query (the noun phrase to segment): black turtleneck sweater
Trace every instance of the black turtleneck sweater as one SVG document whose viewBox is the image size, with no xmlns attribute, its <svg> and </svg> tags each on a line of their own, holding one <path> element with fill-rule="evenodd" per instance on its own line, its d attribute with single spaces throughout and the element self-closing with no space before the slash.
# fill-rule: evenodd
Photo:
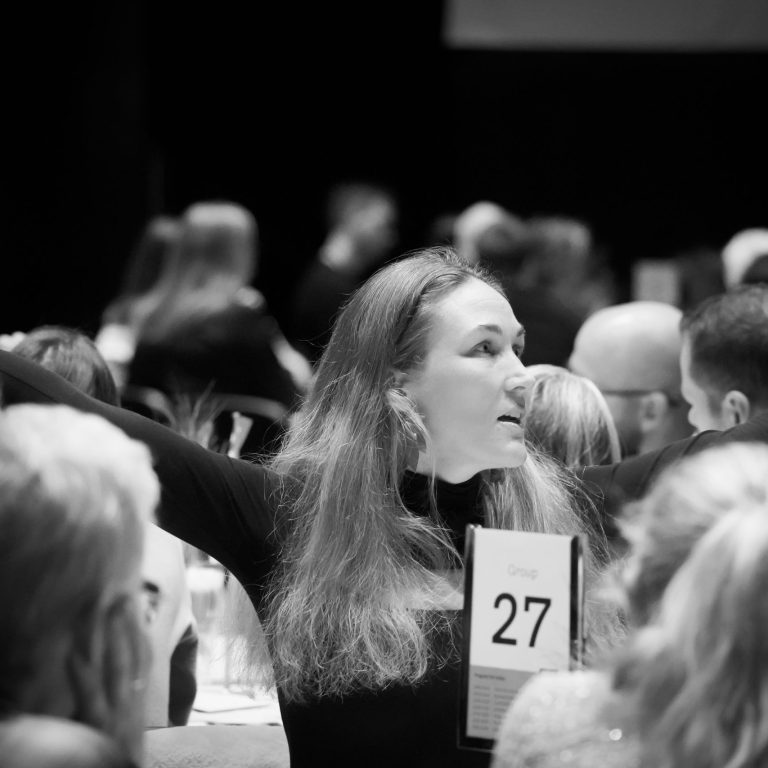
<svg viewBox="0 0 768 768">
<path fill-rule="evenodd" d="M 483 517 L 480 501 L 480 474 L 458 484 L 449 483 L 437 478 L 434 484 L 434 493 L 436 505 L 441 523 L 446 527 L 458 552 L 463 555 L 466 529 L 467 524 L 483 525 Z M 407 470 L 400 489 L 402 499 L 406 507 L 415 514 L 421 516 L 430 516 L 430 479 L 426 476 Z"/>
</svg>

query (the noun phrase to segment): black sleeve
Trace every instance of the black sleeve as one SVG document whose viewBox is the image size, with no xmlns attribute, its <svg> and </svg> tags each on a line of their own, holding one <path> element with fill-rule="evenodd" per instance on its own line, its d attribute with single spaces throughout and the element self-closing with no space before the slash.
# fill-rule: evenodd
<svg viewBox="0 0 768 768">
<path fill-rule="evenodd" d="M 258 577 L 261 570 L 267 571 L 276 551 L 274 490 L 276 486 L 273 474 L 264 467 L 239 459 L 233 459 L 204 448 L 161 425 L 125 409 L 107 405 L 84 394 L 61 377 L 32 362 L 11 353 L 0 352 L 0 372 L 5 405 L 23 402 L 66 405 L 102 416 L 123 430 L 130 436 L 147 444 L 154 456 L 154 466 L 163 487 L 158 522 L 167 531 L 210 554 L 240 578 L 247 567 L 250 577 Z"/>
<path fill-rule="evenodd" d="M 682 458 L 710 447 L 735 442 L 768 442 L 768 413 L 763 413 L 743 424 L 724 431 L 707 431 L 673 443 L 661 449 L 625 459 L 612 465 L 587 467 L 581 471 L 587 488 L 602 511 L 609 535 L 615 532 L 612 521 L 623 503 L 643 496 L 660 472 Z"/>
</svg>

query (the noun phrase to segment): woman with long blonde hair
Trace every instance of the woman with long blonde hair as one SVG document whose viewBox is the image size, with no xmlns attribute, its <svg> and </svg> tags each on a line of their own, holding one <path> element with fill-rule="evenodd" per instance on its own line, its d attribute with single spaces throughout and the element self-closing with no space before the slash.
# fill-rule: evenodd
<svg viewBox="0 0 768 768">
<path fill-rule="evenodd" d="M 128 385 L 158 389 L 169 395 L 198 395 L 209 392 L 266 398 L 292 408 L 303 393 L 311 374 L 309 362 L 289 344 L 261 293 L 252 286 L 258 267 L 258 226 L 254 216 L 246 207 L 231 201 L 207 200 L 193 203 L 180 215 L 178 236 L 163 262 L 156 282 L 132 305 L 131 320 L 136 337 L 136 349 L 128 370 Z"/>
<path fill-rule="evenodd" d="M 276 456 L 264 466 L 210 452 L 141 417 L 96 403 L 35 366 L 2 355 L 0 363 L 13 397 L 54 399 L 101 413 L 152 447 L 164 493 L 159 517 L 163 528 L 213 555 L 245 587 L 263 628 L 280 700 L 293 765 L 411 765 L 415 766 L 488 765 L 488 754 L 461 750 L 456 745 L 459 661 L 456 648 L 464 535 L 467 524 L 574 535 L 588 533 L 595 550 L 603 546 L 598 532 L 586 531 L 574 505 L 585 502 L 567 473 L 527 445 L 522 424 L 531 380 L 521 360 L 525 333 L 496 282 L 479 268 L 468 266 L 447 250 L 420 251 L 381 269 L 352 296 L 340 314 L 307 397 Z M 586 606 L 590 647 L 609 641 L 616 627 L 595 600 Z M 588 582 L 594 581 L 594 560 L 587 552 Z"/>
</svg>

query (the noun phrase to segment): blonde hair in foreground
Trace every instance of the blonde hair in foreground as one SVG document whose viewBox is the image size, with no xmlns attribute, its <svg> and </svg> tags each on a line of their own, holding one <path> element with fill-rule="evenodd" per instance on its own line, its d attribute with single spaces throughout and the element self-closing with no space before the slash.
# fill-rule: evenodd
<svg viewBox="0 0 768 768">
<path fill-rule="evenodd" d="M 768 762 L 768 549 L 768 447 L 736 444 L 712 450 L 697 463 L 699 470 L 727 466 L 738 463 L 750 465 L 730 491 L 732 504 L 693 547 L 690 555 L 671 580 L 661 602 L 658 620 L 640 633 L 616 671 L 616 685 L 629 695 L 628 719 L 639 727 L 644 754 L 642 765 L 657 768 L 759 768 Z"/>
<path fill-rule="evenodd" d="M 272 466 L 284 480 L 282 514 L 288 528 L 279 571 L 274 575 L 263 623 L 276 681 L 287 700 L 302 700 L 309 696 L 341 695 L 359 689 L 376 690 L 395 683 L 414 684 L 452 653 L 452 648 L 437 650 L 437 632 L 451 632 L 453 618 L 444 609 L 445 581 L 438 575 L 461 561 L 435 509 L 429 518 L 412 514 L 401 501 L 399 489 L 405 473 L 429 437 L 413 404 L 395 384 L 395 371 L 413 371 L 425 358 L 434 306 L 451 291 L 469 279 L 479 279 L 502 292 L 486 273 L 461 261 L 449 250 L 430 248 L 382 268 L 346 303 L 318 366 L 315 383 Z M 551 460 L 533 451 L 519 469 L 486 471 L 481 478 L 486 525 L 492 527 L 570 534 L 584 533 L 584 527 L 574 509 L 575 485 Z M 599 642 L 610 633 L 593 622 L 594 639 Z M 594 547 L 602 546 L 601 534 L 589 531 Z M 253 642 L 250 650 L 257 661 L 259 642 Z"/>
<path fill-rule="evenodd" d="M 625 507 L 618 521 L 620 529 L 630 546 L 630 553 L 623 567 L 621 591 L 625 609 L 633 626 L 641 626 L 651 621 L 659 600 L 672 577 L 701 537 L 724 515 L 751 499 L 756 504 L 768 504 L 768 448 L 761 444 L 735 443 L 708 449 L 667 468 L 657 479 L 644 498 Z"/>
<path fill-rule="evenodd" d="M 66 646 L 97 674 L 108 676 L 111 649 L 105 638 L 99 659 L 99 626 L 121 615 L 132 651 L 120 669 L 122 680 L 112 680 L 116 699 L 108 703 L 115 711 L 102 713 L 97 723 L 89 715 L 93 702 L 80 699 L 74 684 L 75 719 L 105 731 L 122 743 L 140 739 L 142 724 L 136 689 L 124 700 L 118 694 L 131 690 L 131 682 L 142 680 L 146 664 L 135 602 L 139 592 L 144 526 L 151 517 L 160 495 L 148 449 L 98 416 L 83 414 L 62 405 L 14 405 L 0 412 L 0 600 L 3 629 L 0 633 L 0 700 L 14 712 L 45 712 L 46 701 L 29 701 L 30 692 L 65 678 L 65 670 L 51 670 L 58 658 L 54 650 Z M 48 671 L 63 676 L 47 679 Z"/>
</svg>

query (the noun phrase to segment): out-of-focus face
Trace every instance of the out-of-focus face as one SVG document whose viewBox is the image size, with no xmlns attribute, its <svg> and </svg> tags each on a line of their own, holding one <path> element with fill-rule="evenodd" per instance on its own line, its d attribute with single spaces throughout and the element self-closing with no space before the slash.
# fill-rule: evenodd
<svg viewBox="0 0 768 768">
<path fill-rule="evenodd" d="M 681 378 L 681 392 L 683 397 L 689 405 L 688 420 L 697 432 L 708 430 L 722 430 L 731 426 L 726 420 L 722 409 L 714 408 L 710 393 L 700 385 L 692 375 L 691 370 L 691 346 L 690 341 L 686 335 L 683 339 L 680 358 Z"/>
<path fill-rule="evenodd" d="M 398 218 L 396 209 L 386 200 L 381 200 L 373 203 L 357 213 L 351 220 L 349 224 L 349 230 L 353 236 L 359 252 L 364 256 L 375 262 L 385 255 L 393 248 L 397 241 Z"/>
<path fill-rule="evenodd" d="M 494 289 L 477 279 L 471 279 L 449 293 L 436 304 L 428 340 L 428 350 L 422 365 L 405 376 L 401 386 L 414 402 L 423 419 L 431 438 L 431 453 L 420 455 L 418 471 L 429 472 L 434 464 L 438 476 L 450 482 L 462 482 L 484 469 L 520 466 L 527 455 L 521 423 L 533 379 L 527 372 L 520 358 L 524 345 L 524 330 L 506 299 Z"/>
</svg>

